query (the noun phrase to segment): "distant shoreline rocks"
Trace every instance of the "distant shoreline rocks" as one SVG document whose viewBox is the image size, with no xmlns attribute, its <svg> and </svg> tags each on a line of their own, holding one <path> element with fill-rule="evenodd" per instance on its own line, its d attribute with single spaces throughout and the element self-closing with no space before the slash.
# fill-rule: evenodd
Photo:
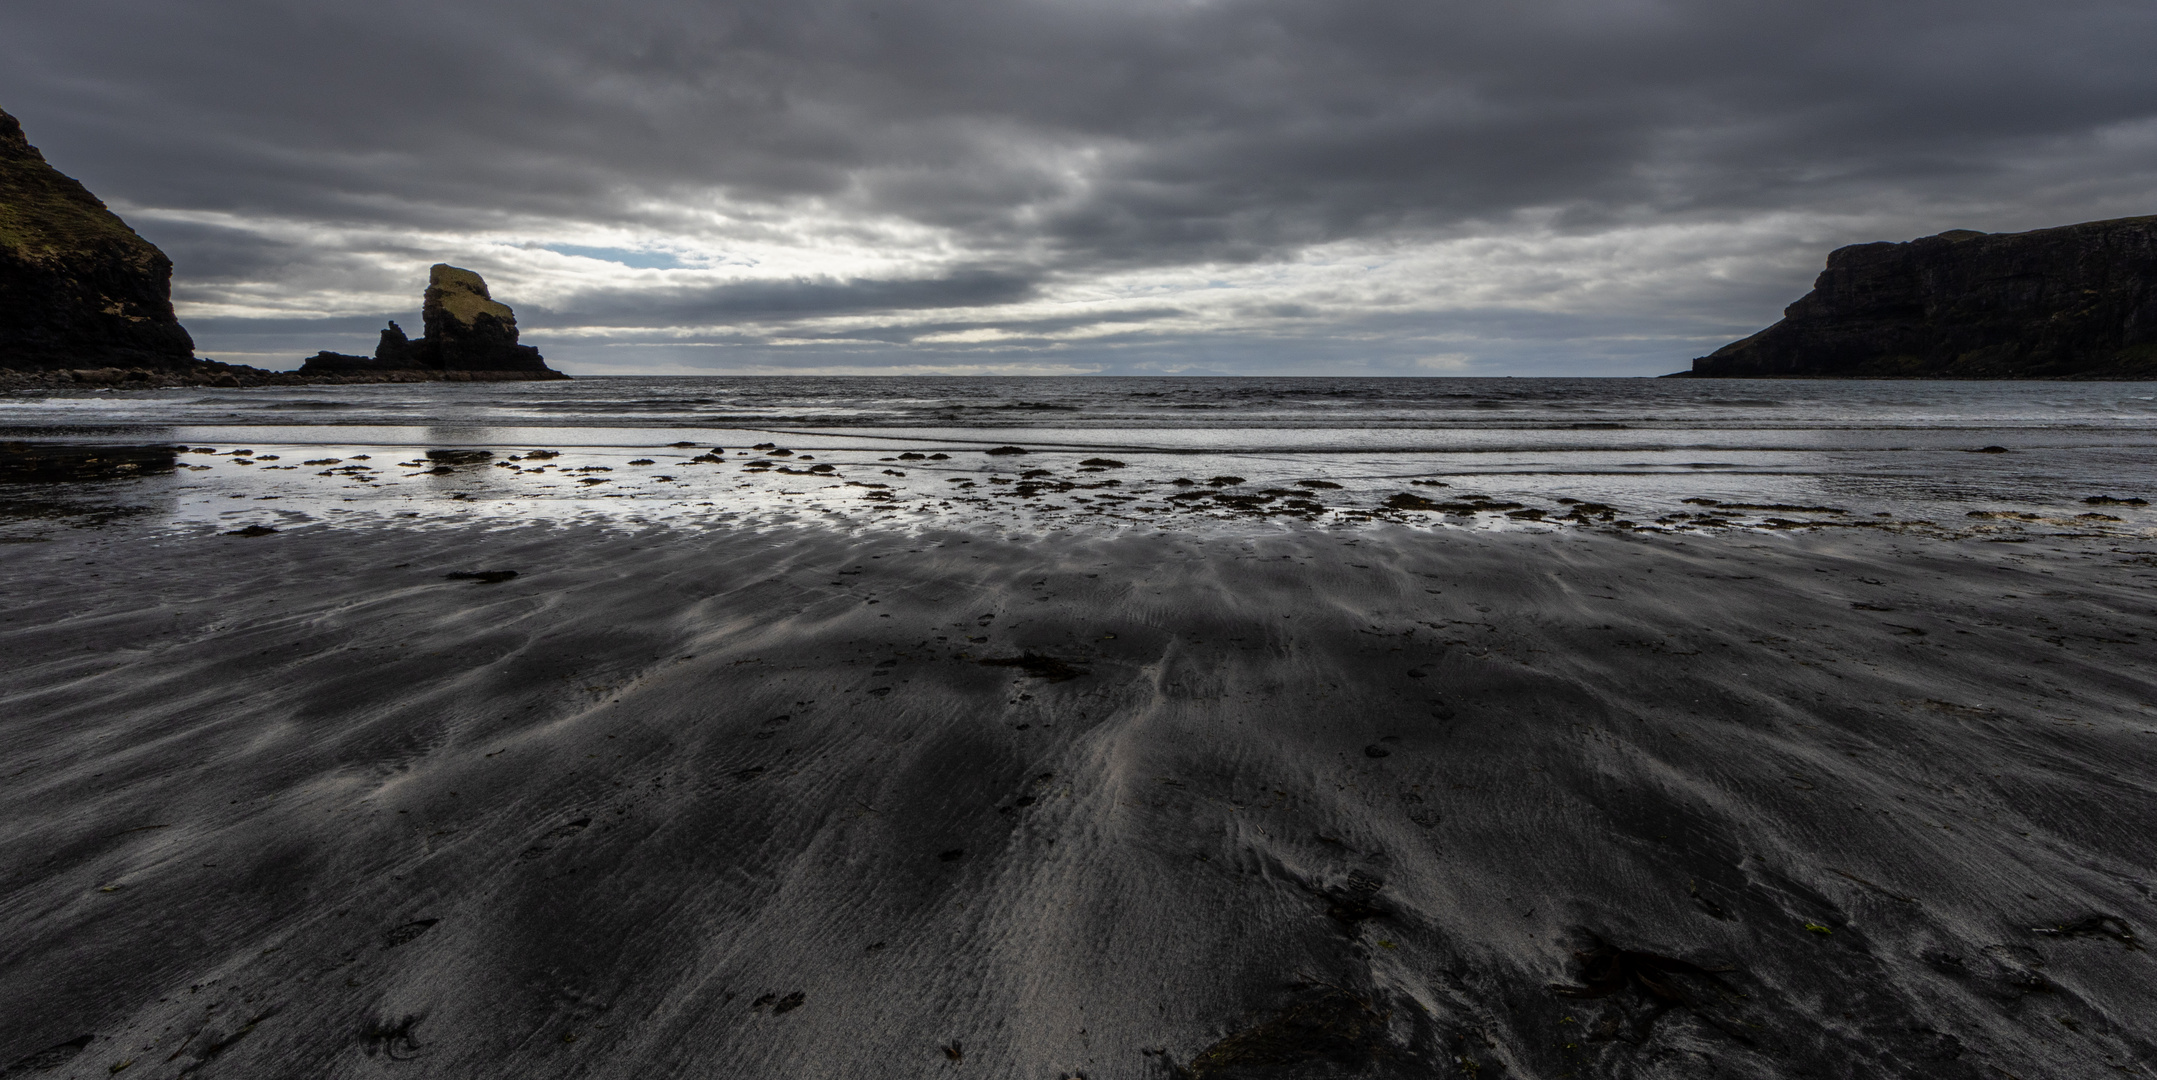
<svg viewBox="0 0 2157 1080">
<path fill-rule="evenodd" d="M 2099 221 L 2008 235 L 1955 230 L 1903 243 L 1849 245 L 1832 252 L 1812 291 L 1789 306 L 1782 321 L 1694 361 L 1692 369 L 1667 378 L 2157 379 L 2157 216 Z"/>
</svg>

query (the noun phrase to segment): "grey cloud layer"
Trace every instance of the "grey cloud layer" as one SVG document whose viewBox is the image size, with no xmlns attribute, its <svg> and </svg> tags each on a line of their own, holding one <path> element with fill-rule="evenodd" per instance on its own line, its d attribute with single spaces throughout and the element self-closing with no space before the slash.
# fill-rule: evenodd
<svg viewBox="0 0 2157 1080">
<path fill-rule="evenodd" d="M 778 240 L 807 205 L 826 223 L 908 221 L 960 239 L 942 265 L 904 280 L 793 276 L 652 293 L 594 289 L 554 305 L 593 326 L 1004 304 L 1064 283 L 1143 268 L 1264 263 L 1324 242 L 1477 236 L 1536 211 L 1547 229 L 1578 233 L 1655 220 L 1727 225 L 1770 215 L 1847 216 L 1914 235 L 1955 225 L 2008 230 L 2143 210 L 2157 167 L 2157 85 L 2146 62 L 2157 6 L 2138 2 L 1880 2 L 1260 0 L 1189 3 L 1015 3 L 1004 0 L 812 0 L 802 3 L 313 3 L 83 0 L 0 15 L 0 102 L 54 157 L 110 198 L 141 206 L 445 234 L 547 218 L 662 232 L 692 223 L 715 191 L 737 218 L 765 207 Z M 328 257 L 242 231 L 199 224 L 147 227 L 201 283 L 258 281 Z"/>
</svg>

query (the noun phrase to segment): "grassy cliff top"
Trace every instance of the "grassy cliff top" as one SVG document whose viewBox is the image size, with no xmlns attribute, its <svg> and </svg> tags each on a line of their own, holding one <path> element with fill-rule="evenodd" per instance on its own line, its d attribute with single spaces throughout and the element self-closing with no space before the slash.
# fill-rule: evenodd
<svg viewBox="0 0 2157 1080">
<path fill-rule="evenodd" d="M 0 246 L 31 258 L 48 257 L 93 247 L 130 249 L 137 254 L 162 259 L 162 255 L 77 181 L 53 168 L 26 138 L 17 119 L 0 110 Z"/>
<path fill-rule="evenodd" d="M 446 264 L 436 264 L 431 268 L 428 295 L 438 303 L 443 311 L 466 327 L 472 326 L 479 314 L 490 314 L 510 326 L 514 326 L 514 314 L 508 306 L 492 301 L 485 281 L 478 273 Z"/>
</svg>

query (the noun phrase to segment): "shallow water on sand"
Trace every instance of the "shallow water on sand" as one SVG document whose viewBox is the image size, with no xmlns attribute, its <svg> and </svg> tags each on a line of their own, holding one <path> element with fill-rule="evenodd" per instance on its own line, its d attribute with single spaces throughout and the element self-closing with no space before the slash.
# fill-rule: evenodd
<svg viewBox="0 0 2157 1080">
<path fill-rule="evenodd" d="M 0 400 L 0 435 L 21 441 L 185 444 L 187 469 L 128 483 L 131 504 L 178 522 L 271 523 L 349 514 L 513 519 L 884 518 L 955 524 L 1004 519 L 1029 527 L 1076 520 L 1116 523 L 1290 514 L 1324 520 L 1360 519 L 1404 491 L 1456 509 L 1409 512 L 1410 518 L 1459 526 L 1528 528 L 1586 502 L 1610 508 L 1588 517 L 1654 527 L 1800 521 L 2065 522 L 2075 527 L 2138 533 L 2157 522 L 2144 506 L 2086 500 L 2148 498 L 2157 483 L 2157 388 L 2145 383 L 1771 382 L 1552 379 L 870 378 L 586 378 L 564 383 L 399 385 L 14 395 Z M 493 460 L 444 472 L 395 465 L 450 447 L 492 450 Z M 762 473 L 742 468 L 762 443 L 796 452 Z M 525 457 L 528 450 L 560 451 L 543 469 Z M 987 456 L 997 446 L 1022 446 L 1027 455 Z M 725 462 L 693 461 L 719 447 Z"/>
</svg>

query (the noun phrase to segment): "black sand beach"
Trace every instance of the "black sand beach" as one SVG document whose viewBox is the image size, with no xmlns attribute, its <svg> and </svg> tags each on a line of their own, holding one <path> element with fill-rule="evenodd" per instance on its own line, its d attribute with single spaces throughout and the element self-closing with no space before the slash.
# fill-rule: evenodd
<svg viewBox="0 0 2157 1080">
<path fill-rule="evenodd" d="M 9 1075 L 566 1077 L 2115 1076 L 2155 1068 L 2152 920 L 2157 554 L 2114 536 L 1929 537 L 1856 530 L 1721 533 L 1489 532 L 1280 524 L 1005 537 L 992 530 L 551 526 L 504 530 L 313 525 L 248 536 L 120 524 L 6 550 L 0 823 L 0 1042 Z"/>
</svg>

